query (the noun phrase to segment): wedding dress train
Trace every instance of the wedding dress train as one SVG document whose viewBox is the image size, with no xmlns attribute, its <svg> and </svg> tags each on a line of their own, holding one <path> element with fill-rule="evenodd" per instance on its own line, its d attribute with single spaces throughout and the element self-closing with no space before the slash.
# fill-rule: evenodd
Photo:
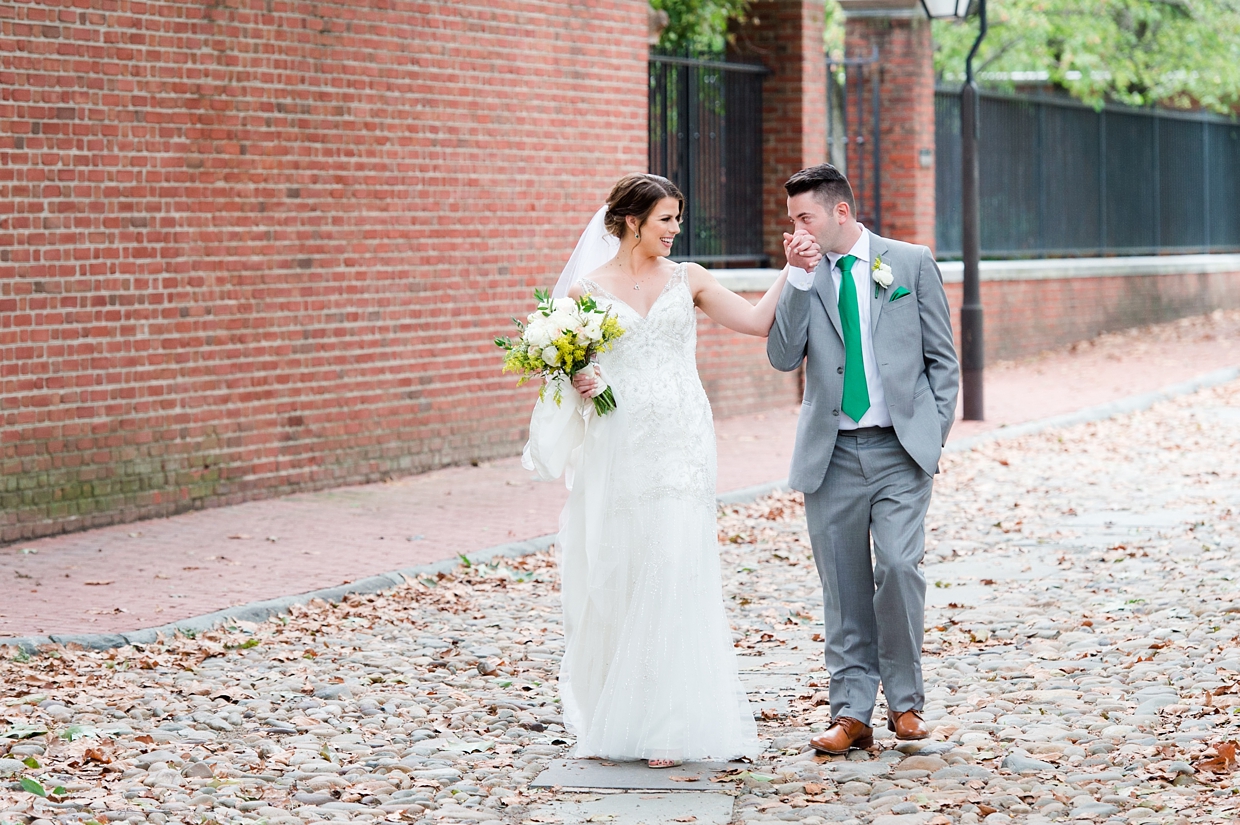
<svg viewBox="0 0 1240 825">
<path fill-rule="evenodd" d="M 559 547 L 566 642 L 559 683 L 566 727 L 578 738 L 573 756 L 621 759 L 726 759 L 760 752 L 755 723 L 739 677 L 730 628 L 724 610 L 717 539 L 715 438 L 710 408 L 695 367 L 696 313 L 683 264 L 674 273 L 646 317 L 586 278 L 582 287 L 618 317 L 626 332 L 599 361 L 604 378 L 613 388 L 618 408 L 602 417 L 581 417 L 584 401 L 569 387 L 559 407 L 549 396 L 535 408 L 524 463 L 548 479 L 566 472 L 571 494 L 560 523 Z"/>
</svg>

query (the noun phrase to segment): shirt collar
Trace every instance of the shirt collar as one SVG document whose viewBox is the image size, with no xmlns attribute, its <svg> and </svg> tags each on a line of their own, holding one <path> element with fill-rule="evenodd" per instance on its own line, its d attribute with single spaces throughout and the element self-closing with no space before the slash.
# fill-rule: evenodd
<svg viewBox="0 0 1240 825">
<path fill-rule="evenodd" d="M 847 254 L 850 254 L 868 266 L 870 259 L 870 253 L 869 232 L 863 225 L 858 224 L 862 230 L 859 238 Z M 843 255 L 838 253 L 828 252 L 827 257 L 830 269 L 834 270 L 838 261 Z"/>
</svg>

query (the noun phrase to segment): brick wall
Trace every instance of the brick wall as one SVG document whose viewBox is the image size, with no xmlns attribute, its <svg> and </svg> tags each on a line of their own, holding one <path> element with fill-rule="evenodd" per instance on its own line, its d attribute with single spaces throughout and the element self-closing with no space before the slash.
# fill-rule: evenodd
<svg viewBox="0 0 1240 825">
<path fill-rule="evenodd" d="M 912 13 L 897 17 L 851 15 L 846 18 L 845 49 L 848 57 L 867 57 L 877 48 L 880 74 L 879 97 L 881 151 L 881 235 L 935 247 L 935 172 L 933 164 L 935 137 L 933 51 L 930 22 L 916 3 L 909 3 Z M 849 148 L 849 168 L 871 167 L 868 146 L 852 143 Z M 871 193 L 863 191 L 870 178 L 854 181 L 859 196 L 869 203 Z M 928 165 L 923 166 L 920 161 L 922 149 L 930 152 Z M 857 154 L 862 151 L 867 152 L 864 162 Z M 851 3 L 848 8 L 866 4 Z"/>
<path fill-rule="evenodd" d="M 1230 272 L 1194 272 L 1125 276 L 1023 280 L 983 280 L 980 287 L 984 313 L 984 336 L 987 362 L 1021 358 L 1107 332 L 1159 323 L 1222 309 L 1240 308 L 1240 271 Z M 946 283 L 957 347 L 960 341 L 959 310 L 962 300 L 962 283 Z M 1174 376 L 1165 383 L 1174 383 Z"/>
<path fill-rule="evenodd" d="M 509 455 L 521 444 L 531 395 L 497 372 L 498 352 L 489 342 L 530 299 L 532 287 L 552 283 L 580 229 L 619 174 L 646 168 L 647 4 L 642 0 L 464 0 L 321 3 L 98 0 L 37 0 L 0 4 L 0 541 L 420 470 L 474 458 Z"/>
<path fill-rule="evenodd" d="M 826 71 L 822 40 L 825 12 L 822 0 L 756 0 L 751 6 L 746 23 L 736 31 L 735 57 L 746 60 L 760 60 L 771 72 L 763 83 L 763 225 L 765 249 L 773 265 L 783 266 L 782 234 L 790 228 L 784 183 L 795 171 L 826 161 L 826 106 L 825 93 Z"/>
<path fill-rule="evenodd" d="M 699 312 L 697 357 L 699 373 L 716 418 L 743 415 L 799 404 L 801 399 L 800 374 L 778 372 L 770 366 L 766 354 L 766 339 L 735 333 L 712 322 Z M 741 292 L 747 299 L 756 304 L 762 293 Z"/>
</svg>

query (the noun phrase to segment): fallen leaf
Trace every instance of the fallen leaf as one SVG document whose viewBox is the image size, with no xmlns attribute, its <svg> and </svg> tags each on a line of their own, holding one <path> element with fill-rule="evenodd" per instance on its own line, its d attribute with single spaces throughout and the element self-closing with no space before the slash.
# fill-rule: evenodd
<svg viewBox="0 0 1240 825">
<path fill-rule="evenodd" d="M 88 586 L 104 586 L 113 584 L 115 580 L 90 580 L 83 583 Z"/>
<path fill-rule="evenodd" d="M 806 783 L 804 786 L 804 792 L 808 795 L 817 795 L 822 793 L 825 789 L 822 785 L 814 783 Z"/>
<path fill-rule="evenodd" d="M 678 822 L 694 822 L 697 820 L 696 816 L 690 815 L 675 818 L 671 821 Z"/>
<path fill-rule="evenodd" d="M 47 792 L 39 782 L 29 777 L 22 777 L 19 784 L 21 788 L 29 793 L 46 798 Z"/>
<path fill-rule="evenodd" d="M 684 776 L 672 775 L 668 777 L 670 781 L 679 782 L 695 782 L 700 781 L 700 777 Z"/>
<path fill-rule="evenodd" d="M 1196 769 L 1217 773 L 1227 773 L 1234 769 L 1236 765 L 1237 742 L 1233 740 L 1215 746 L 1216 756 L 1201 761 L 1195 764 Z"/>
<path fill-rule="evenodd" d="M 84 754 L 85 759 L 102 764 L 107 764 L 113 760 L 100 749 L 94 748 L 87 748 Z"/>
</svg>

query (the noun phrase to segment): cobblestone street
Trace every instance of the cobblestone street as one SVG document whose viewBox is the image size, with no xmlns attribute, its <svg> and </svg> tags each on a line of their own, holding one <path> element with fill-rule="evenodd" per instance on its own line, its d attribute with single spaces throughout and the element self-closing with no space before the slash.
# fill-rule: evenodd
<svg viewBox="0 0 1240 825">
<path fill-rule="evenodd" d="M 928 523 L 926 673 L 931 740 L 899 746 L 881 730 L 874 750 L 836 758 L 816 756 L 805 742 L 827 725 L 818 588 L 798 499 L 785 494 L 726 509 L 721 522 L 726 593 L 744 673 L 767 749 L 755 765 L 686 766 L 661 772 L 599 762 L 580 767 L 564 761 L 571 743 L 556 706 L 555 676 L 561 644 L 554 558 L 546 554 L 469 567 L 335 606 L 318 602 L 264 623 L 101 652 L 49 647 L 29 654 L 7 649 L 0 664 L 0 821 L 281 822 L 331 820 L 540 823 L 613 822 L 844 822 L 886 825 L 1079 821 L 1114 823 L 1234 823 L 1240 816 L 1235 750 L 1240 734 L 1240 530 L 1240 382 L 1233 382 L 1123 417 L 1004 441 L 945 457 Z"/>
</svg>

